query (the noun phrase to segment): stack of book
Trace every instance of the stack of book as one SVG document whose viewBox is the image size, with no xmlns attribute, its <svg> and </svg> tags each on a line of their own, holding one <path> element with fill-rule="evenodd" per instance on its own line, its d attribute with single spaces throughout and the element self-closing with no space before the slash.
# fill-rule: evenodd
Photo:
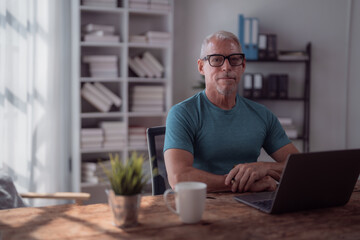
<svg viewBox="0 0 360 240">
<path fill-rule="evenodd" d="M 114 78 L 118 77 L 118 65 L 117 67 L 118 60 L 118 56 L 114 55 L 88 55 L 83 57 L 83 62 L 89 64 L 89 72 L 91 77 L 97 77 Z"/>
<path fill-rule="evenodd" d="M 146 128 L 141 126 L 130 126 L 129 129 L 129 146 L 132 147 L 146 147 L 147 145 L 146 132 Z"/>
<path fill-rule="evenodd" d="M 82 5 L 85 6 L 104 7 L 117 7 L 117 4 L 118 0 L 82 0 Z"/>
<path fill-rule="evenodd" d="M 298 136 L 298 132 L 295 126 L 294 126 L 292 118 L 280 117 L 279 116 L 279 121 L 288 137 L 292 139 L 296 139 Z"/>
<path fill-rule="evenodd" d="M 99 123 L 99 125 L 103 131 L 104 133 L 104 137 L 103 148 L 106 149 L 120 149 L 125 147 L 126 143 L 126 127 L 124 122 L 118 121 L 104 121 Z"/>
<path fill-rule="evenodd" d="M 151 86 L 137 85 L 132 88 L 132 89 L 130 101 L 130 111 L 133 112 L 160 112 L 164 111 L 164 86 Z"/>
<path fill-rule="evenodd" d="M 106 112 L 110 111 L 111 108 L 114 104 L 116 107 L 120 107 L 122 102 L 121 98 L 115 94 L 104 85 L 98 82 L 97 82 L 93 84 L 89 83 L 85 83 L 82 88 L 81 91 L 81 96 L 97 109 L 102 112 Z"/>
<path fill-rule="evenodd" d="M 130 69 L 139 77 L 155 77 L 159 78 L 161 77 L 163 72 L 164 72 L 164 68 L 162 65 L 150 52 L 146 51 L 143 55 L 141 59 L 140 55 L 133 58 L 128 57 L 130 58 L 128 60 Z"/>
<path fill-rule="evenodd" d="M 170 5 L 169 0 L 150 0 L 149 3 L 149 8 L 155 10 L 168 10 L 169 12 L 170 8 Z"/>
<path fill-rule="evenodd" d="M 309 59 L 309 57 L 307 53 L 303 51 L 279 51 L 278 56 L 278 60 L 292 60 L 296 61 L 307 60 Z"/>
<path fill-rule="evenodd" d="M 112 25 L 106 25 L 92 24 L 92 23 L 83 26 L 82 37 L 83 41 L 88 42 L 117 42 L 121 41 L 119 36 L 115 34 L 115 27 Z"/>
<path fill-rule="evenodd" d="M 107 182 L 109 181 L 103 169 L 100 165 L 100 164 L 95 162 L 83 162 L 81 166 L 81 181 L 84 183 L 89 183 L 96 184 L 100 182 Z M 111 165 L 110 161 L 102 161 L 101 163 L 105 168 L 110 169 L 111 169 Z"/>
<path fill-rule="evenodd" d="M 102 148 L 103 140 L 104 140 L 103 131 L 101 128 L 83 128 L 85 129 L 81 129 L 81 134 L 80 139 L 81 137 L 81 148 L 84 149 L 98 149 Z"/>
<path fill-rule="evenodd" d="M 162 10 L 170 10 L 170 5 L 169 0 L 129 0 L 129 7 L 135 9 L 145 9 Z"/>
<path fill-rule="evenodd" d="M 146 36 L 149 43 L 166 44 L 170 42 L 171 37 L 169 32 L 153 31 L 148 31 L 147 33 L 146 31 Z"/>
</svg>

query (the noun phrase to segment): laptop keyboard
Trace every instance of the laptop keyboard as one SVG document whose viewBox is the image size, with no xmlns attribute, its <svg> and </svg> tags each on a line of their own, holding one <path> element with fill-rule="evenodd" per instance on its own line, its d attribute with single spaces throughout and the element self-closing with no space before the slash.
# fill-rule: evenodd
<svg viewBox="0 0 360 240">
<path fill-rule="evenodd" d="M 259 206 L 261 209 L 270 210 L 272 205 L 273 200 L 269 199 L 271 200 L 267 200 L 257 201 L 253 202 L 253 204 Z"/>
</svg>

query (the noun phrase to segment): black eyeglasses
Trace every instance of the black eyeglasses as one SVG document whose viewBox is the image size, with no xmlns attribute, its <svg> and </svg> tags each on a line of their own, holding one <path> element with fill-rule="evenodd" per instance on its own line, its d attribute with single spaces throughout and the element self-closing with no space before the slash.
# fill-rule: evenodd
<svg viewBox="0 0 360 240">
<path fill-rule="evenodd" d="M 223 65 L 225 61 L 225 59 L 228 59 L 230 65 L 233 66 L 241 66 L 245 58 L 245 54 L 241 53 L 236 53 L 234 54 L 233 54 L 226 56 L 220 54 L 216 54 L 208 55 L 201 60 L 208 60 L 210 66 L 215 67 L 219 67 Z"/>
</svg>

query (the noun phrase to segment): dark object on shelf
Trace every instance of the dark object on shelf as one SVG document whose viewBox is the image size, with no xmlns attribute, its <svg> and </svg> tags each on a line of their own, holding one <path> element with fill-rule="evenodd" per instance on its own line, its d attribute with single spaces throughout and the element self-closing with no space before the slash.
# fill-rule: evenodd
<svg viewBox="0 0 360 240">
<path fill-rule="evenodd" d="M 287 99 L 288 97 L 288 90 L 289 78 L 287 74 L 281 74 L 279 75 L 278 76 L 278 98 L 281 99 Z"/>
<path fill-rule="evenodd" d="M 266 83 L 267 81 L 267 97 L 270 99 L 277 99 L 278 97 L 278 75 L 276 74 L 270 74 L 267 78 Z"/>
</svg>

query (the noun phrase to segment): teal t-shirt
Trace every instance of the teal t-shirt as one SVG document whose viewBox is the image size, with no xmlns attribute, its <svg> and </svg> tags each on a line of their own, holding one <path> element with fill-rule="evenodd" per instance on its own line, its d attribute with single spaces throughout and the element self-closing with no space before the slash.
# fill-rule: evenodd
<svg viewBox="0 0 360 240">
<path fill-rule="evenodd" d="M 230 110 L 224 110 L 217 107 L 210 102 L 204 91 L 202 91 L 184 101 L 173 106 L 169 111 L 166 122 L 166 130 L 164 148 L 164 152 L 168 149 L 182 149 L 191 152 L 194 157 L 193 167 L 200 169 L 216 174 L 226 174 L 232 169 L 235 164 L 243 163 L 256 162 L 262 146 L 269 155 L 290 142 L 279 122 L 277 117 L 264 106 L 237 95 L 236 100 L 236 105 Z"/>
</svg>

